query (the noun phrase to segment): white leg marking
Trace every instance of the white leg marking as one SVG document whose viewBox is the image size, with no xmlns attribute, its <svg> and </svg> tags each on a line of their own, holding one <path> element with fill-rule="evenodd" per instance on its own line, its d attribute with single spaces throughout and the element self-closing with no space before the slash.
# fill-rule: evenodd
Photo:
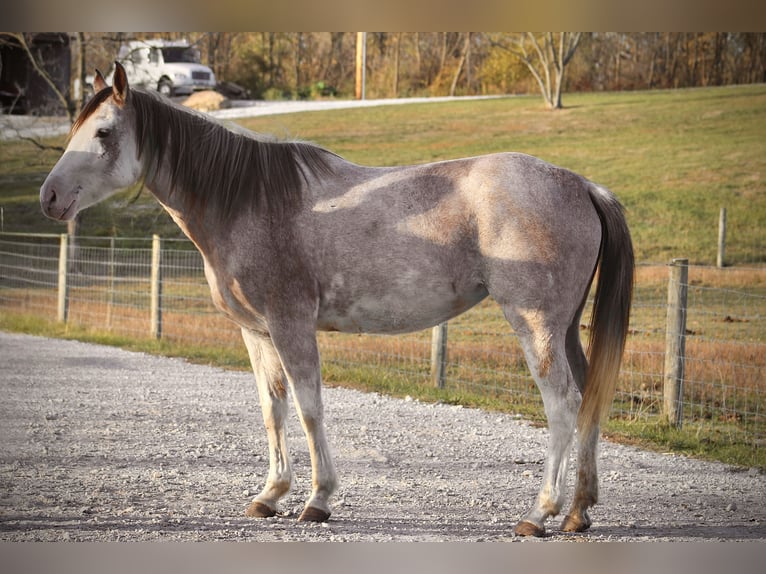
<svg viewBox="0 0 766 574">
<path fill-rule="evenodd" d="M 243 338 L 247 347 L 256 380 L 265 427 L 267 432 L 269 452 L 269 470 L 265 485 L 261 493 L 254 499 L 254 503 L 262 504 L 275 513 L 279 499 L 290 490 L 292 474 L 286 436 L 285 421 L 287 413 L 286 391 L 284 385 L 284 376 L 279 358 L 270 340 L 266 337 L 255 334 L 242 328 Z"/>
</svg>

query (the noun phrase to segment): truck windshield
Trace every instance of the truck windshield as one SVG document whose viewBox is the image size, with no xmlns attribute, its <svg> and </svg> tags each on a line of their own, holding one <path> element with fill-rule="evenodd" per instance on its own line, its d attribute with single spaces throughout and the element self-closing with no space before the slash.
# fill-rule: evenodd
<svg viewBox="0 0 766 574">
<path fill-rule="evenodd" d="M 194 63 L 199 63 L 199 55 L 198 51 L 190 47 L 162 47 L 163 60 L 167 63 L 187 62 Z"/>
</svg>

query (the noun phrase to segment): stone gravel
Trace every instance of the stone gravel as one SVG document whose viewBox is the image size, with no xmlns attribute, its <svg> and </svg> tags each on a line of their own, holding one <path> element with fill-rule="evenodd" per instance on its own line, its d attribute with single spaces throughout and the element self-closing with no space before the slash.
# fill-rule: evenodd
<svg viewBox="0 0 766 574">
<path fill-rule="evenodd" d="M 258 520 L 243 516 L 249 501 L 259 492 L 268 469 L 267 445 L 253 375 L 103 346 L 0 332 L 0 541 L 115 541 L 158 540 L 185 541 L 518 541 L 512 527 L 534 499 L 541 478 L 547 432 L 518 416 L 390 397 L 335 387 L 324 390 L 328 434 L 341 480 L 330 521 L 319 525 L 296 521 L 311 485 L 308 449 L 293 409 L 288 426 L 296 481 L 276 517 Z M 601 501 L 592 511 L 593 527 L 585 534 L 562 533 L 556 520 L 550 521 L 546 540 L 609 541 L 669 540 L 673 541 L 766 540 L 766 481 L 763 472 L 601 441 L 600 453 Z M 574 460 L 569 471 L 569 493 L 574 479 Z"/>
</svg>

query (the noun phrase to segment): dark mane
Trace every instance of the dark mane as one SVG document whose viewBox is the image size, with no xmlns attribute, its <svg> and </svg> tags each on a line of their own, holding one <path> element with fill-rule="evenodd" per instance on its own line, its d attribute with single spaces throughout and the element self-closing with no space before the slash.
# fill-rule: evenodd
<svg viewBox="0 0 766 574">
<path fill-rule="evenodd" d="M 287 141 L 266 141 L 249 134 L 235 132 L 200 114 L 163 101 L 157 94 L 131 89 L 128 104 L 133 109 L 139 157 L 143 159 L 146 176 L 149 180 L 165 162 L 169 168 L 172 189 L 183 194 L 189 209 L 213 209 L 222 220 L 241 210 L 252 209 L 276 218 L 301 204 L 304 185 L 309 177 L 330 173 L 331 152 L 312 144 Z M 72 128 L 72 134 L 112 92 L 105 88 L 87 103 Z"/>
</svg>

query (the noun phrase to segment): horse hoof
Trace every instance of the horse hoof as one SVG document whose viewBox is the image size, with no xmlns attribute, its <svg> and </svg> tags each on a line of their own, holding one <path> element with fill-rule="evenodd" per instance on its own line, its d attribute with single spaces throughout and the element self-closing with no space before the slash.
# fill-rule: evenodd
<svg viewBox="0 0 766 574">
<path fill-rule="evenodd" d="M 330 512 L 319 509 L 318 508 L 309 506 L 304 509 L 300 516 L 298 520 L 306 522 L 326 522 L 329 518 L 331 514 Z"/>
<path fill-rule="evenodd" d="M 545 534 L 545 529 L 530 522 L 526 521 L 520 521 L 516 526 L 514 531 L 517 536 L 526 536 L 543 537 Z"/>
<path fill-rule="evenodd" d="M 561 530 L 565 532 L 582 532 L 588 529 L 591 525 L 591 521 L 587 517 L 583 519 L 577 516 L 567 515 L 562 522 L 561 526 Z"/>
<path fill-rule="evenodd" d="M 272 517 L 276 515 L 276 509 L 272 509 L 267 505 L 259 501 L 253 501 L 248 507 L 245 513 L 247 517 L 262 518 L 267 518 Z"/>
</svg>

